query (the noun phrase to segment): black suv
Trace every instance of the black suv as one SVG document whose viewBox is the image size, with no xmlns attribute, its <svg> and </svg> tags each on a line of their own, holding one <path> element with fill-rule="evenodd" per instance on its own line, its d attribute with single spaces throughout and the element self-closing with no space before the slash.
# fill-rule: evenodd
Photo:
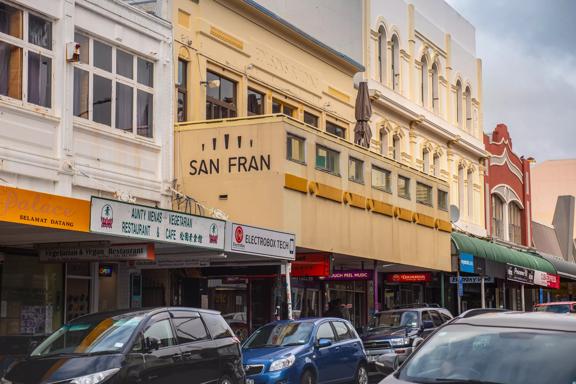
<svg viewBox="0 0 576 384">
<path fill-rule="evenodd" d="M 0 383 L 24 384 L 57 383 L 75 384 L 84 383 L 128 384 L 136 383 L 161 384 L 194 382 L 199 383 L 244 384 L 244 376 L 240 344 L 227 323 L 218 312 L 188 308 L 159 308 L 150 310 L 108 312 L 82 316 L 63 326 L 38 345 L 28 357 L 12 366 Z"/>
<path fill-rule="evenodd" d="M 437 307 L 425 306 L 416 306 L 414 307 L 405 307 L 379 312 L 375 314 L 369 327 L 362 337 L 365 350 L 372 368 L 379 355 L 390 354 L 394 354 L 398 355 L 400 364 L 412 353 L 413 349 L 438 327 L 452 319 L 451 313 L 446 309 Z"/>
</svg>

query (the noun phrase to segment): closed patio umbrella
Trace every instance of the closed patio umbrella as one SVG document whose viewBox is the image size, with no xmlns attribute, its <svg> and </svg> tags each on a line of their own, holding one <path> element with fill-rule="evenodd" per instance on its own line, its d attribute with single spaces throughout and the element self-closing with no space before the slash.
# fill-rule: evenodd
<svg viewBox="0 0 576 384">
<path fill-rule="evenodd" d="M 355 117 L 357 121 L 354 130 L 354 142 L 359 145 L 369 148 L 372 134 L 369 124 L 369 122 L 372 112 L 370 99 L 367 82 L 360 82 L 355 106 Z"/>
</svg>

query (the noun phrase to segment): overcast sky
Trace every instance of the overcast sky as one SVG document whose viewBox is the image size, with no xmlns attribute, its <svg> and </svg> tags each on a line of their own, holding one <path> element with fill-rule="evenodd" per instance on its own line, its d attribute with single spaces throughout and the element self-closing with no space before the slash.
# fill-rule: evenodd
<svg viewBox="0 0 576 384">
<path fill-rule="evenodd" d="M 492 131 L 497 123 L 507 123 L 512 138 L 516 154 L 535 157 L 538 162 L 551 159 L 576 158 L 576 22 L 576 0 L 447 0 L 456 10 L 476 27 L 477 43 L 477 55 L 483 60 L 484 92 L 484 131 Z"/>
</svg>

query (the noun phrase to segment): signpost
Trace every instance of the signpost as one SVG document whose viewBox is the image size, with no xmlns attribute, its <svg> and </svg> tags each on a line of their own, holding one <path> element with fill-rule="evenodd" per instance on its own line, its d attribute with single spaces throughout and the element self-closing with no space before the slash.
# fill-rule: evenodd
<svg viewBox="0 0 576 384">
<path fill-rule="evenodd" d="M 99 198 L 92 196 L 90 215 L 90 232 L 127 237 L 150 241 L 156 241 L 198 247 L 214 250 L 224 250 L 224 236 L 225 222 L 220 220 L 152 207 Z"/>
</svg>

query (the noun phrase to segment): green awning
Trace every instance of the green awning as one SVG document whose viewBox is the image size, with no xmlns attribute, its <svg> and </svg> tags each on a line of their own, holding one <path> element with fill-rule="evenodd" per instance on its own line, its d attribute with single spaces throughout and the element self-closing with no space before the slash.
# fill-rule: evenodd
<svg viewBox="0 0 576 384">
<path fill-rule="evenodd" d="M 504 264 L 511 264 L 556 275 L 557 272 L 553 265 L 547 260 L 535 253 L 520 251 L 501 245 L 484 240 L 465 235 L 461 233 L 453 232 L 451 236 L 459 251 L 462 252 L 472 254 L 476 257 L 482 258 Z"/>
</svg>

